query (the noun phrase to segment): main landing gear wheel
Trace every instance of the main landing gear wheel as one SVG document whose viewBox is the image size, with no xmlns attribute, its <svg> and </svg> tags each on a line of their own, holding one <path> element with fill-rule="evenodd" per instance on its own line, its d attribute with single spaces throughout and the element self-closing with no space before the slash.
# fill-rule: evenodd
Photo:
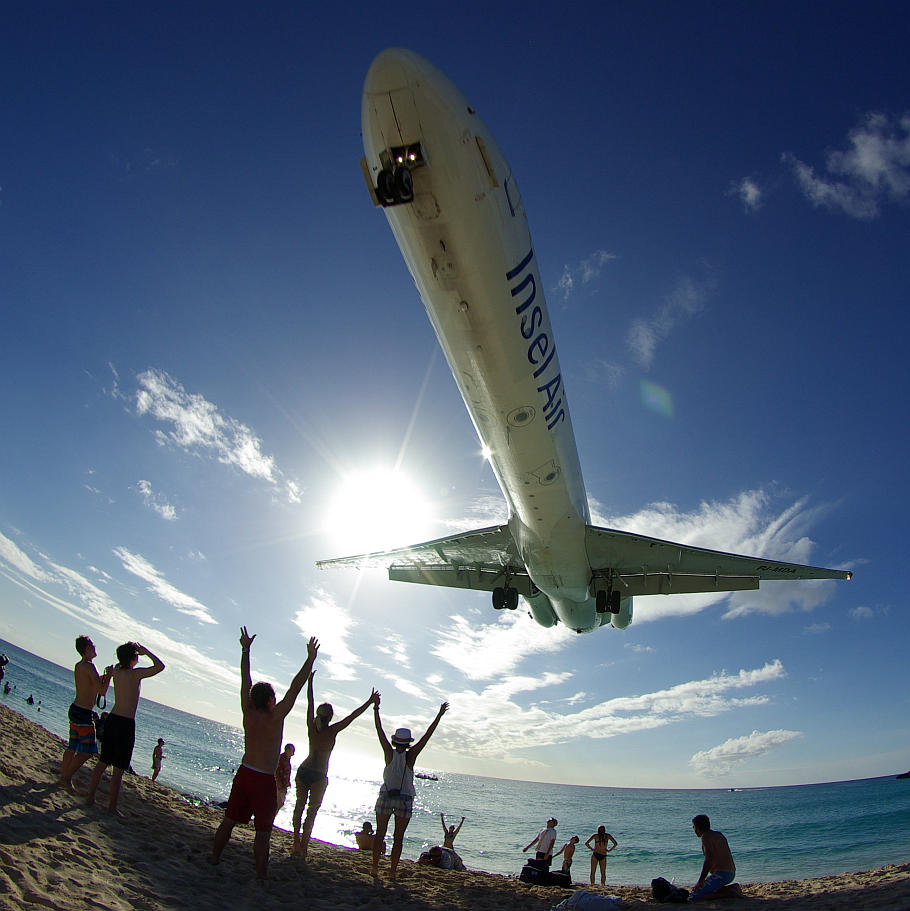
<svg viewBox="0 0 910 911">
<path fill-rule="evenodd" d="M 494 609 L 499 610 L 503 609 L 514 610 L 518 608 L 519 591 L 515 588 L 510 586 L 508 587 L 495 587 L 492 593 L 492 602 Z"/>
<path fill-rule="evenodd" d="M 413 178 L 410 169 L 402 164 L 401 166 L 397 167 L 394 173 L 394 182 L 398 200 L 403 203 L 412 201 L 414 197 L 413 182 Z"/>
<path fill-rule="evenodd" d="M 618 614 L 620 610 L 620 602 L 621 598 L 620 591 L 612 591 L 608 593 L 605 589 L 596 591 L 596 613 L 607 613 Z"/>
<path fill-rule="evenodd" d="M 396 182 L 395 177 L 389 169 L 382 169 L 377 176 L 377 194 L 380 200 L 383 205 L 390 205 L 394 204 L 396 197 Z"/>
</svg>

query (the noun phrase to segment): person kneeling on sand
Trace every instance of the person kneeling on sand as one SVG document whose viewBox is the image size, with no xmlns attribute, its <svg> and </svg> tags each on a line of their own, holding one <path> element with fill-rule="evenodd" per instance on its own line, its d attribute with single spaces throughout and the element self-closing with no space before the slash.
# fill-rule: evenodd
<svg viewBox="0 0 910 911">
<path fill-rule="evenodd" d="M 580 840 L 577 835 L 573 835 L 553 856 L 554 859 L 561 854 L 563 855 L 562 872 L 570 873 L 572 862 L 576 847 Z"/>
<path fill-rule="evenodd" d="M 461 858 L 453 849 L 440 846 L 432 846 L 428 851 L 422 853 L 418 860 L 418 864 L 425 865 L 431 865 L 440 869 L 459 871 L 465 871 L 465 866 Z"/>
<path fill-rule="evenodd" d="M 217 864 L 236 824 L 245 824 L 255 816 L 255 833 L 253 847 L 257 879 L 265 879 L 267 872 L 271 832 L 277 809 L 277 789 L 275 777 L 283 736 L 284 722 L 309 676 L 319 646 L 315 637 L 309 640 L 307 646 L 308 657 L 296 675 L 283 699 L 278 703 L 271 684 L 264 682 L 252 684 L 250 670 L 250 647 L 256 635 L 250 636 L 245 626 L 241 630 L 241 701 L 244 735 L 244 752 L 240 766 L 234 778 L 224 818 L 215 833 L 210 863 Z"/>
<path fill-rule="evenodd" d="M 716 893 L 733 883 L 736 867 L 726 838 L 722 833 L 711 829 L 709 817 L 700 813 L 692 819 L 692 825 L 696 835 L 701 839 L 704 861 L 700 876 L 689 897 L 689 901 L 695 901 L 705 898 L 717 897 Z"/>
<path fill-rule="evenodd" d="M 99 760 L 93 771 L 86 800 L 87 805 L 93 804 L 101 778 L 108 765 L 113 767 L 109 791 L 109 812 L 115 813 L 123 774 L 131 769 L 131 760 L 135 742 L 135 716 L 139 701 L 142 680 L 157 675 L 165 669 L 164 663 L 146 648 L 138 643 L 128 641 L 117 648 L 118 665 L 113 668 L 113 682 L 115 690 L 115 702 L 106 721 Z M 140 656 L 146 656 L 153 662 L 151 667 L 136 667 Z"/>
</svg>

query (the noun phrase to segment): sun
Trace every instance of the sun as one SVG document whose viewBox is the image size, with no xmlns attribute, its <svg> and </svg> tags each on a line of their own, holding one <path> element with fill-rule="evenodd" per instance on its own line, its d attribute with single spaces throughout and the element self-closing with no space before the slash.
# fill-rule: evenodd
<svg viewBox="0 0 910 911">
<path fill-rule="evenodd" d="M 339 551 L 339 556 L 387 550 L 421 542 L 432 536 L 433 514 L 432 505 L 417 483 L 400 471 L 387 468 L 372 468 L 351 473 L 345 476 L 329 503 L 325 526 L 334 545 Z"/>
</svg>

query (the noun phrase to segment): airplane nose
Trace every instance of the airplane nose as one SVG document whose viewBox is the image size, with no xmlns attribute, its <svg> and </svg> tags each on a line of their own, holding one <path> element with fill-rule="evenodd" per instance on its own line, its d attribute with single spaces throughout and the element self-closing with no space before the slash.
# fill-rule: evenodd
<svg viewBox="0 0 910 911">
<path fill-rule="evenodd" d="M 370 94 L 391 93 L 407 87 L 416 70 L 420 69 L 422 60 L 417 54 L 402 48 L 389 48 L 379 53 L 370 66 L 364 84 L 364 92 Z"/>
</svg>

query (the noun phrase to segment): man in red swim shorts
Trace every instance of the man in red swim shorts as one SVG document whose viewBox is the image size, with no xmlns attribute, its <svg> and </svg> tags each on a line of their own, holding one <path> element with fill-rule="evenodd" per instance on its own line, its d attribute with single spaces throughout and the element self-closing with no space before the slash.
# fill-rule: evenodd
<svg viewBox="0 0 910 911">
<path fill-rule="evenodd" d="M 278 703 L 272 685 L 261 681 L 252 686 L 250 671 L 250 647 L 255 637 L 248 634 L 246 627 L 242 627 L 240 639 L 241 649 L 241 700 L 245 746 L 242 763 L 234 779 L 224 819 L 215 833 L 211 863 L 217 864 L 236 824 L 245 824 L 253 817 L 256 832 L 253 847 L 257 878 L 264 879 L 267 874 L 271 830 L 277 810 L 277 790 L 275 777 L 283 736 L 283 725 L 309 675 L 318 650 L 318 641 L 312 637 L 307 644 L 308 658 L 296 675 L 283 699 Z"/>
</svg>

